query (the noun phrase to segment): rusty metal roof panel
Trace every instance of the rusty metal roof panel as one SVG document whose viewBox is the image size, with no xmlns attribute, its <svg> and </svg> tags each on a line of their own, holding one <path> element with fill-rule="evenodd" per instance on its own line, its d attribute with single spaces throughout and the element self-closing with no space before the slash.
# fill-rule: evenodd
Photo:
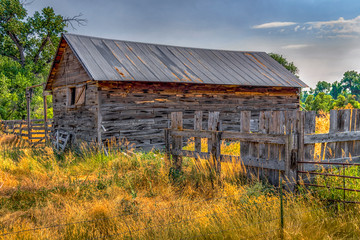
<svg viewBox="0 0 360 240">
<path fill-rule="evenodd" d="M 104 80 L 117 81 L 137 81 L 160 82 L 175 82 L 253 86 L 290 87 L 307 87 L 307 85 L 287 70 L 281 65 L 264 52 L 250 52 L 236 51 L 216 50 L 170 46 L 126 41 L 114 40 L 71 34 L 63 34 L 63 36 L 82 64 L 92 79 L 98 81 Z"/>
</svg>

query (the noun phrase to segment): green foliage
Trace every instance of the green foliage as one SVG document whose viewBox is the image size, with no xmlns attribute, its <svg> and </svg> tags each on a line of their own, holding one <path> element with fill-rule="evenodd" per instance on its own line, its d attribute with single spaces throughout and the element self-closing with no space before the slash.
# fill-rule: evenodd
<svg viewBox="0 0 360 240">
<path fill-rule="evenodd" d="M 26 87 L 39 83 L 43 80 L 39 77 L 36 77 L 33 73 L 24 68 L 18 63 L 6 57 L 0 56 L 0 92 L 1 96 L 0 101 L 0 119 L 21 119 L 25 118 L 26 114 L 26 102 L 25 93 Z M 38 95 L 38 92 L 35 92 L 35 95 Z"/>
<path fill-rule="evenodd" d="M 360 74 L 355 71 L 349 71 L 345 72 L 341 82 L 343 89 L 348 91 L 353 95 L 357 96 L 357 99 L 359 99 L 360 93 Z"/>
<path fill-rule="evenodd" d="M 320 110 L 326 111 L 326 112 L 330 111 L 333 107 L 333 101 L 334 101 L 331 96 L 322 92 L 315 96 L 314 95 L 310 95 L 307 97 L 305 103 L 304 101 L 305 106 L 304 106 L 306 110 L 310 111 L 314 111 L 318 112 Z"/>
<path fill-rule="evenodd" d="M 299 70 L 298 69 L 293 62 L 288 62 L 286 58 L 279 54 L 273 53 L 268 54 L 275 60 L 285 67 L 288 70 L 292 73 L 297 77 L 298 77 Z"/>
<path fill-rule="evenodd" d="M 323 93 L 328 94 L 330 92 L 331 88 L 331 84 L 325 81 L 319 81 L 316 86 L 315 91 L 315 95 L 320 94 L 318 93 Z"/>
<path fill-rule="evenodd" d="M 360 98 L 360 74 L 355 71 L 348 71 L 344 73 L 343 77 L 340 82 L 336 81 L 331 84 L 324 81 L 318 82 L 315 89 L 311 89 L 308 91 L 303 91 L 301 95 L 301 99 L 302 105 L 306 110 L 311 111 L 309 110 L 317 111 L 321 110 L 327 112 L 332 109 L 336 108 L 337 109 L 349 107 L 349 103 L 353 108 L 360 108 L 360 104 L 358 101 Z"/>
<path fill-rule="evenodd" d="M 33 16 L 28 16 L 27 12 L 22 1 L 17 0 L 0 0 L 0 55 L 8 57 L 19 63 L 22 67 L 31 68 L 36 73 L 43 72 L 51 61 L 59 41 L 59 34 L 64 31 L 67 24 L 67 20 L 63 16 L 55 14 L 54 10 L 50 7 L 46 7 L 41 10 L 41 12 L 36 11 Z"/>
<path fill-rule="evenodd" d="M 336 81 L 332 84 L 325 81 L 319 81 L 316 85 L 315 89 L 305 90 L 301 92 L 300 97 L 300 103 L 303 109 L 310 111 L 314 111 L 319 112 L 320 110 L 327 112 L 335 108 L 343 108 L 348 107 L 349 103 L 353 108 L 360 108 L 360 103 L 358 102 L 360 99 L 360 74 L 355 71 L 348 71 L 344 73 L 343 77 L 340 82 Z M 286 58 L 281 55 L 274 53 L 268 54 L 292 73 L 296 75 L 299 71 L 293 62 L 288 62 Z"/>
<path fill-rule="evenodd" d="M 83 25 L 86 20 L 78 18 L 82 15 L 80 15 L 70 18 L 65 18 L 61 15 L 57 15 L 52 7 L 45 7 L 40 12 L 36 11 L 33 16 L 29 16 L 24 6 L 24 2 L 19 0 L 0 0 L 0 119 L 24 119 L 26 115 L 26 104 L 25 93 L 26 87 L 39 84 L 45 81 L 49 71 L 50 64 L 55 53 L 59 41 L 60 33 L 65 31 L 66 27 L 73 22 Z M 35 88 L 32 96 L 31 109 L 33 118 L 43 118 L 43 105 L 42 92 L 41 88 Z M 52 118 L 51 98 L 48 98 L 48 116 Z"/>
<path fill-rule="evenodd" d="M 335 83 L 332 83 L 331 87 L 330 94 L 334 99 L 337 99 L 339 95 L 343 92 L 343 87 L 341 83 L 337 81 L 333 82 Z"/>
</svg>

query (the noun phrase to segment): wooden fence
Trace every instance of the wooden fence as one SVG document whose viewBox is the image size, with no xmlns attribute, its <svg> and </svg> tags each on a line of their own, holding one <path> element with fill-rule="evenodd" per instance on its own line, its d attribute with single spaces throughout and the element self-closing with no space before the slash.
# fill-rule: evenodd
<svg viewBox="0 0 360 240">
<path fill-rule="evenodd" d="M 30 125 L 24 120 L 6 120 L 0 121 L 0 130 L 7 134 L 13 134 L 19 136 L 27 141 L 33 146 L 39 145 L 43 145 L 48 137 L 52 130 L 52 119 L 48 119 L 45 124 L 44 119 L 33 119 L 30 121 Z"/>
<path fill-rule="evenodd" d="M 251 112 L 247 111 L 240 112 L 240 132 L 222 131 L 219 112 L 209 112 L 207 129 L 203 130 L 202 112 L 194 112 L 194 129 L 183 129 L 182 112 L 171 113 L 171 127 L 165 130 L 165 144 L 168 157 L 172 156 L 175 169 L 181 170 L 182 157 L 190 157 L 212 159 L 219 174 L 221 173 L 221 162 L 232 161 L 241 162 L 253 176 L 260 178 L 266 178 L 270 183 L 278 185 L 280 177 L 294 183 L 299 177 L 298 172 L 320 169 L 316 162 L 322 161 L 331 162 L 351 161 L 355 162 L 360 160 L 360 110 L 331 110 L 330 115 L 330 133 L 322 134 L 315 133 L 316 119 L 316 112 L 286 111 L 266 111 L 260 112 L 256 127 L 257 131 L 250 131 L 251 116 Z M 224 141 L 240 141 L 240 154 L 235 156 L 223 154 L 222 146 Z M 193 138 L 195 142 L 195 148 L 191 151 L 183 149 L 184 143 L 188 138 Z M 207 139 L 208 147 L 207 152 L 201 151 L 201 138 Z"/>
</svg>

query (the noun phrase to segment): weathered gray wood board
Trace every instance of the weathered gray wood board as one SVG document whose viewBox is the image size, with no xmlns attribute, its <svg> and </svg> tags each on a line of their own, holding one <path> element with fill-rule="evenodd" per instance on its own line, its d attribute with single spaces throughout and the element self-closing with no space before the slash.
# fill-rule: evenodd
<svg viewBox="0 0 360 240">
<path fill-rule="evenodd" d="M 197 127 L 200 121 L 196 120 L 194 128 L 182 129 L 182 114 L 172 113 L 176 117 L 176 129 L 172 121 L 171 128 L 166 130 L 166 139 L 190 138 L 199 139 L 204 138 L 208 139 L 208 152 L 201 152 L 201 144 L 192 151 L 182 149 L 183 144 L 173 145 L 171 150 L 167 143 L 167 152 L 178 158 L 183 156 L 208 159 L 214 161 L 217 171 L 222 171 L 220 162 L 233 161 L 238 162 L 246 167 L 246 173 L 249 178 L 264 179 L 277 186 L 281 179 L 287 180 L 287 189 L 294 189 L 295 183 L 299 178 L 297 171 L 310 171 L 321 169 L 317 162 L 322 161 L 335 163 L 348 161 L 359 162 L 360 158 L 358 151 L 354 146 L 360 139 L 360 131 L 356 131 L 356 121 L 358 110 L 340 110 L 330 115 L 337 118 L 332 119 L 330 133 L 315 134 L 316 116 L 315 112 L 287 111 L 261 111 L 259 115 L 259 133 L 250 132 L 251 111 L 240 111 L 240 131 L 223 131 L 217 127 L 222 125 L 219 119 L 219 112 L 209 112 L 207 131 Z M 235 141 L 240 142 L 240 155 L 227 155 L 221 154 L 221 146 L 223 141 Z M 335 153 L 325 158 L 326 145 L 321 147 L 321 154 L 319 148 L 315 149 L 315 144 L 328 144 L 335 149 Z M 203 112 L 197 111 L 195 115 L 195 119 L 203 119 Z M 306 180 L 307 176 L 300 175 L 301 178 Z M 333 131 L 336 127 L 337 131 Z"/>
<path fill-rule="evenodd" d="M 292 150 L 296 149 L 298 140 L 295 136 L 299 117 L 297 112 L 267 111 L 261 112 L 259 121 L 261 133 L 254 133 L 250 131 L 251 111 L 241 111 L 239 114 L 241 119 L 240 126 L 241 130 L 237 132 L 231 131 L 219 131 L 217 126 L 221 125 L 218 120 L 219 112 L 210 112 L 208 120 L 208 130 L 200 130 L 196 126 L 190 129 L 182 129 L 181 120 L 182 115 L 178 115 L 172 112 L 172 116 L 176 116 L 176 122 L 171 124 L 171 128 L 166 131 L 168 135 L 165 139 L 174 139 L 173 142 L 180 137 L 197 139 L 208 138 L 208 151 L 205 153 L 198 147 L 192 151 L 184 150 L 180 144 L 174 145 L 167 144 L 168 148 L 167 151 L 174 156 L 176 161 L 181 156 L 200 158 L 206 158 L 214 162 L 214 166 L 219 174 L 221 171 L 221 166 L 220 162 L 234 161 L 245 166 L 247 177 L 266 180 L 275 185 L 279 185 L 280 178 L 292 181 L 296 181 L 296 164 L 291 163 L 291 158 Z M 221 153 L 221 141 L 235 141 L 240 142 L 240 156 L 232 155 L 225 155 Z M 203 112 L 197 111 L 195 118 L 201 120 Z M 200 124 L 196 120 L 195 125 Z M 175 121 L 173 117 L 171 121 Z"/>
<path fill-rule="evenodd" d="M 48 118 L 45 123 L 44 119 L 31 119 L 29 127 L 27 121 L 23 120 L 0 120 L 0 130 L 7 134 L 11 134 L 16 135 L 22 138 L 27 140 L 32 146 L 40 145 L 44 145 L 48 135 L 52 132 L 52 124 L 53 120 Z"/>
<path fill-rule="evenodd" d="M 90 81 L 89 77 L 76 57 L 69 47 L 67 45 L 59 65 L 55 74 L 52 92 L 53 92 L 53 107 L 54 119 L 53 128 L 66 131 L 70 133 L 72 137 L 72 141 L 76 140 L 89 142 L 93 142 L 97 141 L 98 134 L 98 90 L 96 82 Z M 77 101 L 82 103 L 82 104 L 70 106 L 69 103 L 69 87 L 77 87 Z"/>
<path fill-rule="evenodd" d="M 201 129 L 207 129 L 208 111 L 220 111 L 219 121 L 221 121 L 223 130 L 232 131 L 240 131 L 240 117 L 239 112 L 242 110 L 252 110 L 250 128 L 253 131 L 258 129 L 258 121 L 259 111 L 264 110 L 276 109 L 281 110 L 297 110 L 299 106 L 298 102 L 297 89 L 265 88 L 250 88 L 244 87 L 191 84 L 161 83 L 121 82 L 99 82 L 99 104 L 101 119 L 101 123 L 105 129 L 102 133 L 102 140 L 105 141 L 113 137 L 127 138 L 131 142 L 142 148 L 160 147 L 164 147 L 163 129 L 168 127 L 171 112 L 179 111 L 183 112 L 184 127 L 189 128 L 194 128 L 194 111 L 204 111 Z"/>
</svg>

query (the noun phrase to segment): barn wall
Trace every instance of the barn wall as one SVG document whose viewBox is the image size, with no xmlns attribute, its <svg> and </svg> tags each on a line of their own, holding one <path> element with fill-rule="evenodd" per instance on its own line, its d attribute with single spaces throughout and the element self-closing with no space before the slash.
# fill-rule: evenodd
<svg viewBox="0 0 360 240">
<path fill-rule="evenodd" d="M 90 78 L 77 58 L 69 46 L 65 46 L 65 50 L 59 65 L 56 71 L 52 85 L 52 89 L 63 86 L 68 86 L 81 83 L 88 81 L 90 81 Z"/>
<path fill-rule="evenodd" d="M 87 84 L 85 95 L 85 104 L 80 106 L 71 107 L 67 107 L 67 87 L 58 87 L 53 90 L 53 97 L 54 129 L 62 129 L 70 132 L 72 136 L 76 136 L 76 140 L 83 140 L 89 142 L 96 141 L 97 137 L 97 123 L 98 109 L 97 104 L 98 100 L 97 93 L 97 89 L 96 82 L 92 84 Z"/>
<path fill-rule="evenodd" d="M 97 140 L 98 114 L 98 98 L 97 83 L 91 80 L 69 47 L 67 47 L 62 57 L 62 59 L 56 72 L 52 86 L 53 99 L 54 129 L 62 129 L 72 133 L 73 139 L 82 140 L 89 142 Z M 68 106 L 68 87 L 85 86 L 85 103 L 77 106 Z"/>
<path fill-rule="evenodd" d="M 126 138 L 131 142 L 136 143 L 138 147 L 148 148 L 149 146 L 159 147 L 163 145 L 164 138 L 163 129 L 168 127 L 168 118 L 170 112 L 179 111 L 184 111 L 185 127 L 192 127 L 193 112 L 197 110 L 203 110 L 205 113 L 209 111 L 221 111 L 220 117 L 223 123 L 223 129 L 239 131 L 239 110 L 246 110 L 256 111 L 269 110 L 295 110 L 299 108 L 299 89 L 295 88 L 273 88 L 245 87 L 191 84 L 163 83 L 119 82 L 99 82 L 99 95 L 101 120 L 101 124 L 105 127 L 106 131 L 101 133 L 103 141 L 112 137 Z M 203 127 L 206 128 L 205 122 Z"/>
</svg>

